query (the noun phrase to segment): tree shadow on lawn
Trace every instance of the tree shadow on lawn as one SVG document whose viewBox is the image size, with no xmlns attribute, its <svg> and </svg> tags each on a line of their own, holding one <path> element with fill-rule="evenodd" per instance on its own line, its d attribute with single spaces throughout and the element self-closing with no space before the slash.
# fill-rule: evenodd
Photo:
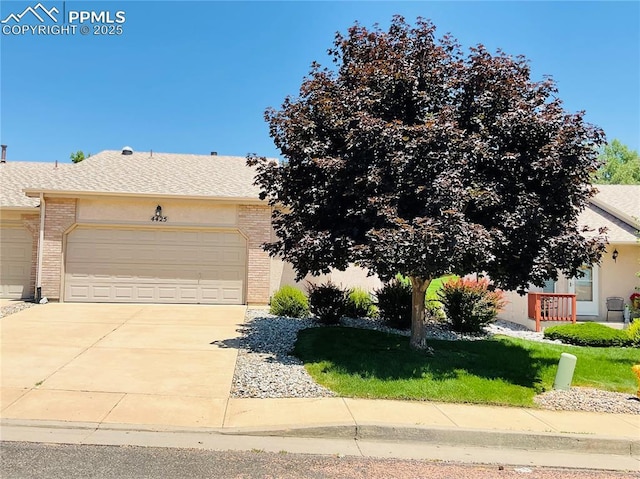
<svg viewBox="0 0 640 479">
<path fill-rule="evenodd" d="M 557 359 L 533 356 L 531 351 L 507 340 L 494 339 L 467 341 L 428 340 L 428 344 L 435 350 L 433 356 L 409 348 L 409 338 L 375 331 L 360 330 L 352 328 L 323 328 L 316 330 L 301 331 L 294 353 L 306 363 L 330 362 L 329 368 L 351 375 L 382 380 L 429 379 L 439 381 L 457 378 L 464 374 L 490 380 L 500 379 L 511 384 L 540 390 L 543 373 L 557 363 Z"/>
</svg>

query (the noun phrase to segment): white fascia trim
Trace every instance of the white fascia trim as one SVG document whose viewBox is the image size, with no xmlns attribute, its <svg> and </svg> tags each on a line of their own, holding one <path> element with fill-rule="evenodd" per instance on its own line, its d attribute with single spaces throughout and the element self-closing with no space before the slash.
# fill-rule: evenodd
<svg viewBox="0 0 640 479">
<path fill-rule="evenodd" d="M 596 206 L 619 219 L 635 229 L 640 230 L 640 219 L 632 217 L 633 216 L 627 214 L 605 202 L 595 197 L 589 199 L 589 201 Z"/>
<path fill-rule="evenodd" d="M 41 194 L 45 194 L 49 197 L 77 197 L 75 198 L 86 197 L 136 198 L 146 199 L 150 198 L 159 199 L 179 199 L 233 203 L 265 205 L 268 203 L 258 198 L 244 197 L 229 197 L 207 196 L 181 195 L 146 193 L 99 192 L 85 191 L 42 190 L 29 188 L 23 190 L 26 195 L 30 197 L 37 197 Z"/>
</svg>

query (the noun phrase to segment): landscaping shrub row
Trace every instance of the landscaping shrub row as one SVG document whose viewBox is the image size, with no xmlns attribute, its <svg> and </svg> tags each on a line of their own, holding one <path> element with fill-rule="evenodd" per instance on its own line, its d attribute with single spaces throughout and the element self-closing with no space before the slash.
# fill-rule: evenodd
<svg viewBox="0 0 640 479">
<path fill-rule="evenodd" d="M 602 347 L 640 347 L 640 321 L 634 321 L 627 330 L 618 330 L 596 323 L 571 324 L 551 327 L 544 330 L 544 337 L 549 339 L 562 341 L 564 343 L 581 346 Z"/>
<path fill-rule="evenodd" d="M 370 294 L 361 288 L 356 288 L 344 290 L 330 281 L 319 285 L 307 284 L 307 294 L 292 286 L 282 286 L 272 297 L 270 303 L 270 313 L 275 315 L 302 318 L 307 318 L 311 312 L 322 322 L 326 324 L 337 324 L 342 316 L 357 317 L 375 317 L 378 312 Z"/>
<path fill-rule="evenodd" d="M 282 287 L 271 299 L 271 313 L 279 316 L 306 317 L 310 312 L 325 324 L 337 324 L 341 317 L 381 317 L 389 327 L 401 329 L 410 329 L 412 312 L 412 287 L 409 279 L 399 275 L 374 292 L 374 296 L 359 288 L 345 290 L 330 282 L 317 285 L 311 284 L 307 285 L 307 295 L 296 288 L 289 286 Z M 504 302 L 502 291 L 494 291 L 487 280 L 462 279 L 455 277 L 447 277 L 432 281 L 425 298 L 426 313 L 432 318 L 443 320 L 447 317 L 453 330 L 461 332 L 481 332 L 484 326 L 495 319 Z"/>
</svg>

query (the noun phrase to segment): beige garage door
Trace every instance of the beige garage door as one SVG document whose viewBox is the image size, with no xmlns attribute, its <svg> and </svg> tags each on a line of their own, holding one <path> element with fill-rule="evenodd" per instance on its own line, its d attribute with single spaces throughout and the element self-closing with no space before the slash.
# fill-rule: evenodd
<svg viewBox="0 0 640 479">
<path fill-rule="evenodd" d="M 0 297 L 18 299 L 32 297 L 33 293 L 30 286 L 30 279 L 32 256 L 32 237 L 28 230 L 23 227 L 2 227 L 0 230 Z"/>
<path fill-rule="evenodd" d="M 246 247 L 244 239 L 239 233 L 174 230 L 78 228 L 69 234 L 67 241 L 65 271 L 65 300 L 73 302 L 108 302 L 242 304 L 244 300 L 243 294 L 246 275 Z"/>
</svg>

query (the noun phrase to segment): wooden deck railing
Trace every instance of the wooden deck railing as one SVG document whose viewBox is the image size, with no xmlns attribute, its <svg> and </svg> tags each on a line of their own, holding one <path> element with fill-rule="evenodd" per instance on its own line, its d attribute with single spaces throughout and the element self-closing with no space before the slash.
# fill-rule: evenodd
<svg viewBox="0 0 640 479">
<path fill-rule="evenodd" d="M 576 295 L 565 293 L 530 293 L 528 295 L 528 318 L 536 320 L 536 332 L 541 331 L 541 321 L 567 321 L 576 322 Z"/>
</svg>

